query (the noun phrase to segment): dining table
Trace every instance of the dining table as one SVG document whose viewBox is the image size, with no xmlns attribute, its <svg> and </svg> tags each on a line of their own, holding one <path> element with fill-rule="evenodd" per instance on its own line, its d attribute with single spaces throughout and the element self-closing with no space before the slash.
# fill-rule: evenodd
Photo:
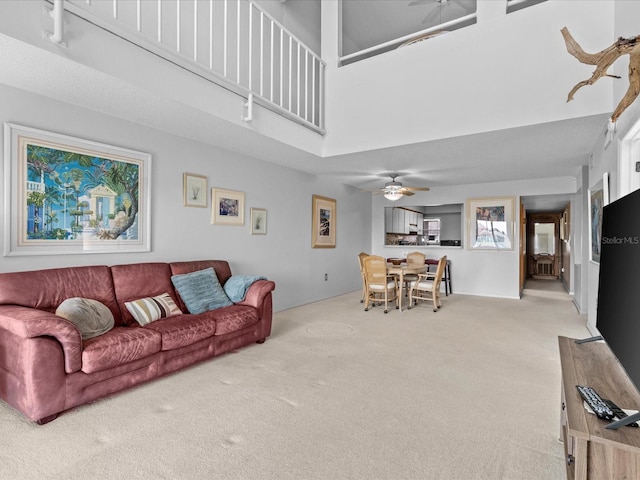
<svg viewBox="0 0 640 480">
<path fill-rule="evenodd" d="M 398 279 L 397 303 L 399 311 L 402 312 L 402 298 L 403 300 L 402 290 L 404 283 L 404 274 L 416 274 L 423 273 L 427 270 L 427 265 L 422 265 L 402 263 L 396 264 L 389 262 L 387 264 L 387 274 L 396 275 Z"/>
</svg>

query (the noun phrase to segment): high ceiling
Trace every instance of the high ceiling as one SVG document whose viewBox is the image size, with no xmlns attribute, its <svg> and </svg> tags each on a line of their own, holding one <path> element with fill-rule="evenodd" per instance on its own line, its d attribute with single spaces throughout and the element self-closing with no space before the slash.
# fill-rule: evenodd
<svg viewBox="0 0 640 480">
<path fill-rule="evenodd" d="M 606 124 L 608 114 L 599 115 L 511 129 L 321 158 L 228 122 L 209 116 L 176 102 L 158 97 L 124 82 L 0 34 L 0 48 L 4 65 L 0 72 L 0 83 L 23 89 L 184 136 L 270 162 L 317 175 L 326 176 L 338 182 L 364 189 L 381 188 L 392 173 L 400 174 L 399 180 L 406 185 L 432 187 L 555 177 L 575 177 L 588 161 L 588 156 Z M 555 210 L 565 206 L 569 197 L 527 198 L 528 208 L 535 210 Z M 33 75 L 32 65 L 38 65 L 38 75 Z M 212 130 L 220 133 L 212 141 Z M 423 8 L 418 4 L 413 9 Z"/>
</svg>

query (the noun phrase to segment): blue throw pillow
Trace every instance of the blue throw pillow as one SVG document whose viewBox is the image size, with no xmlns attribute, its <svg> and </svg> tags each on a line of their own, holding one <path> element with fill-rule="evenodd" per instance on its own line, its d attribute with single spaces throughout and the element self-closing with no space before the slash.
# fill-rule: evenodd
<svg viewBox="0 0 640 480">
<path fill-rule="evenodd" d="M 187 308 L 191 314 L 197 314 L 226 306 L 233 305 L 227 296 L 219 282 L 214 270 L 212 267 L 187 274 L 171 276 L 171 280 Z"/>
<path fill-rule="evenodd" d="M 235 276 L 231 276 L 225 283 L 224 290 L 230 300 L 236 303 L 244 300 L 247 290 L 252 284 L 258 280 L 267 279 L 263 276 L 257 276 L 237 275 Z"/>
</svg>

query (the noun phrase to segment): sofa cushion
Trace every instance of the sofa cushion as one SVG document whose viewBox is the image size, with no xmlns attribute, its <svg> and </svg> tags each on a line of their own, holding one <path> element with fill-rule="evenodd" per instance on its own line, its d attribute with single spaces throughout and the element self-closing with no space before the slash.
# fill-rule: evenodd
<svg viewBox="0 0 640 480">
<path fill-rule="evenodd" d="M 258 321 L 258 313 L 256 309 L 250 306 L 233 305 L 215 311 L 216 326 L 217 324 L 215 335 L 222 335 L 241 330 L 244 328 L 254 324 Z"/>
<path fill-rule="evenodd" d="M 183 313 L 177 306 L 168 293 L 153 297 L 148 297 L 125 303 L 127 309 L 138 323 L 143 326 L 160 319 L 182 314 Z"/>
<path fill-rule="evenodd" d="M 161 334 L 162 339 L 161 347 L 162 351 L 171 350 L 193 344 L 201 340 L 211 337 L 215 334 L 217 324 L 215 317 L 218 310 L 195 315 L 185 314 L 180 316 L 163 319 L 155 322 L 144 328 L 153 330 Z"/>
<path fill-rule="evenodd" d="M 74 324 L 80 331 L 83 340 L 89 339 L 103 334 L 114 328 L 114 317 L 111 311 L 102 303 L 97 300 L 77 297 L 65 299 L 56 310 L 55 314 L 68 320 Z"/>
<path fill-rule="evenodd" d="M 131 362 L 159 352 L 161 348 L 161 337 L 159 333 L 146 328 L 136 327 L 117 327 L 103 335 L 86 340 L 82 354 L 82 372 L 91 373 L 101 371 Z"/>
<path fill-rule="evenodd" d="M 224 286 L 228 278 L 232 276 L 231 270 L 228 262 L 223 260 L 194 260 L 196 261 L 173 262 L 169 264 L 171 269 L 172 275 L 184 274 L 208 268 L 213 268 L 220 283 L 220 284 Z"/>
<path fill-rule="evenodd" d="M 197 314 L 223 307 L 228 306 L 232 304 L 220 284 L 213 268 L 206 268 L 206 269 L 180 275 L 173 275 L 171 279 L 182 300 L 191 314 Z"/>
<path fill-rule="evenodd" d="M 116 323 L 121 315 L 120 309 L 115 299 L 113 282 L 110 268 L 106 266 L 82 266 L 19 272 L 0 273 L 0 304 L 24 306 L 53 313 L 65 299 L 75 297 L 90 298 L 99 301 L 108 307 L 114 316 Z"/>
</svg>

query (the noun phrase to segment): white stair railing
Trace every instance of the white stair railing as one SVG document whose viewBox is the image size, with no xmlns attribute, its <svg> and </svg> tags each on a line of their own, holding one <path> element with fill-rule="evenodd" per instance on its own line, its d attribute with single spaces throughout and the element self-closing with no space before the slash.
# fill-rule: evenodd
<svg viewBox="0 0 640 480">
<path fill-rule="evenodd" d="M 64 9 L 74 14 L 195 73 L 236 92 L 248 99 L 242 119 L 251 122 L 252 101 L 320 133 L 324 134 L 324 75 L 326 64 L 322 59 L 252 0 L 64 0 Z"/>
</svg>

